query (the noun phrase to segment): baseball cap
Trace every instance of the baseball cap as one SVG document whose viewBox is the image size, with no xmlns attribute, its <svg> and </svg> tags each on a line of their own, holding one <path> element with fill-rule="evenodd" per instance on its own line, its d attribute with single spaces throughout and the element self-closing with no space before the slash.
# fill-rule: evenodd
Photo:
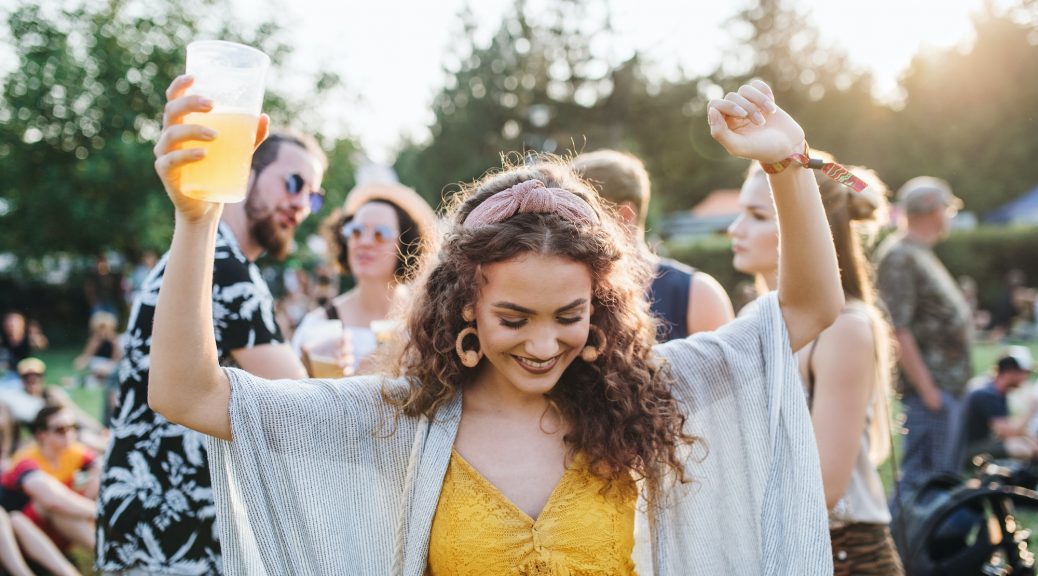
<svg viewBox="0 0 1038 576">
<path fill-rule="evenodd" d="M 41 360 L 34 357 L 29 357 L 20 361 L 16 366 L 17 372 L 20 376 L 28 374 L 38 374 L 43 375 L 46 371 L 46 364 Z"/>
<path fill-rule="evenodd" d="M 1029 372 L 1034 370 L 1034 361 L 1029 349 L 1023 346 L 1009 346 L 998 360 L 998 367 L 1000 371 L 1006 370 L 1017 369 Z"/>
<path fill-rule="evenodd" d="M 901 186 L 897 194 L 897 205 L 902 212 L 908 215 L 915 215 L 928 214 L 943 208 L 950 207 L 961 209 L 963 205 L 962 200 L 955 196 L 947 182 L 938 178 L 927 176 L 920 176 L 911 179 Z"/>
</svg>

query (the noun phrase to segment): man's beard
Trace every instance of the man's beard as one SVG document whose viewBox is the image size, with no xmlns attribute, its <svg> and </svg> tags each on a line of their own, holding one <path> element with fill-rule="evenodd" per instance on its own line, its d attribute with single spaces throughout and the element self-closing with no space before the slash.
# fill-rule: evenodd
<svg viewBox="0 0 1038 576">
<path fill-rule="evenodd" d="M 290 254 L 292 245 L 292 231 L 287 232 L 281 229 L 275 220 L 277 211 L 262 203 L 255 191 L 251 189 L 246 199 L 245 210 L 248 223 L 248 231 L 252 239 L 271 257 L 278 261 L 282 261 Z"/>
</svg>

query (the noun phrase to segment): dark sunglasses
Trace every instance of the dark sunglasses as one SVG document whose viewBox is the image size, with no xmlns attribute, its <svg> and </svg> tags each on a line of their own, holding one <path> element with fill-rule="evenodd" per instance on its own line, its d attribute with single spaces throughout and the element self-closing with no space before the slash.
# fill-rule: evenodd
<svg viewBox="0 0 1038 576">
<path fill-rule="evenodd" d="M 395 241 L 400 234 L 390 226 L 383 224 L 375 225 L 371 227 L 353 222 L 349 222 L 342 226 L 341 231 L 342 236 L 347 239 L 359 240 L 366 232 L 370 230 L 375 241 L 379 243 Z"/>
<path fill-rule="evenodd" d="M 304 189 L 308 187 L 304 178 L 298 174 L 292 174 L 285 178 L 286 189 L 293 196 L 300 194 Z M 319 211 L 324 203 L 325 190 L 321 189 L 310 189 L 309 196 L 310 208 L 310 212 L 315 213 Z"/>
<path fill-rule="evenodd" d="M 66 434 L 70 432 L 74 432 L 78 430 L 78 425 L 63 425 L 65 426 L 49 427 L 47 429 L 48 431 L 53 433 L 60 434 Z"/>
</svg>

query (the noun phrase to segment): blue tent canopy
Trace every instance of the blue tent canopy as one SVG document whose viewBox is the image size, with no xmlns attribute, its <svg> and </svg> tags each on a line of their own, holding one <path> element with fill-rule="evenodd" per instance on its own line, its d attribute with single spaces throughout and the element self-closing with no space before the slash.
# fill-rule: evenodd
<svg viewBox="0 0 1038 576">
<path fill-rule="evenodd" d="M 1016 222 L 1038 222 L 1038 185 L 1028 192 L 1017 198 L 989 212 L 983 220 L 988 223 L 1005 224 Z"/>
</svg>

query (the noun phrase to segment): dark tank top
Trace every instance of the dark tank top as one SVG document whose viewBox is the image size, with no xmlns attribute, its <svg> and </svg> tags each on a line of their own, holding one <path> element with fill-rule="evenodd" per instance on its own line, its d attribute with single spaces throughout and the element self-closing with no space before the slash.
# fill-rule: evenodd
<svg viewBox="0 0 1038 576">
<path fill-rule="evenodd" d="M 653 314 L 659 319 L 660 324 L 657 330 L 657 341 L 663 342 L 688 336 L 688 308 L 692 278 L 695 269 L 679 262 L 669 259 L 660 259 L 657 265 L 655 275 L 650 288 L 649 297 Z"/>
<path fill-rule="evenodd" d="M 94 354 L 95 357 L 99 357 L 103 358 L 112 359 L 115 352 L 113 343 L 109 340 L 103 340 L 99 345 Z"/>
</svg>

